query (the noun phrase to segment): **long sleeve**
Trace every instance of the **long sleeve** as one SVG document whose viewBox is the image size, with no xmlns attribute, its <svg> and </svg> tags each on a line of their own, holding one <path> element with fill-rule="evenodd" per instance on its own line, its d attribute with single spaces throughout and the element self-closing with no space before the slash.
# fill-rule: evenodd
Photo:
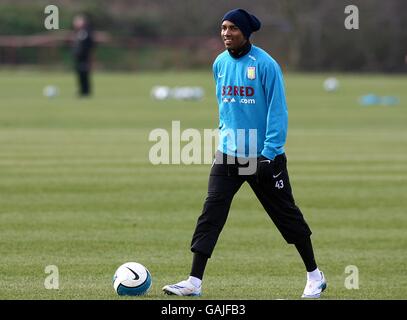
<svg viewBox="0 0 407 320">
<path fill-rule="evenodd" d="M 283 75 L 280 68 L 277 63 L 269 63 L 266 68 L 262 80 L 265 93 L 266 102 L 268 107 L 266 129 L 266 136 L 263 149 L 261 153 L 267 158 L 273 160 L 275 156 L 283 153 L 286 140 L 288 123 L 288 114 L 285 95 Z"/>
</svg>

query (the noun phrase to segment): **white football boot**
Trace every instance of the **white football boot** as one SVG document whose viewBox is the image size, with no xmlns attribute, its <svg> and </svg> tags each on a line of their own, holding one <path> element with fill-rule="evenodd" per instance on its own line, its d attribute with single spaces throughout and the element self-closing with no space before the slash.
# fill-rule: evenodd
<svg viewBox="0 0 407 320">
<path fill-rule="evenodd" d="M 321 293 L 327 288 L 327 283 L 325 278 L 323 272 L 320 272 L 321 276 L 321 280 L 307 280 L 307 282 L 303 293 L 302 298 L 320 298 Z"/>
<path fill-rule="evenodd" d="M 201 296 L 201 286 L 199 287 L 194 286 L 191 282 L 187 281 L 184 280 L 176 284 L 164 286 L 162 289 L 165 293 L 169 295 L 186 296 Z"/>
</svg>

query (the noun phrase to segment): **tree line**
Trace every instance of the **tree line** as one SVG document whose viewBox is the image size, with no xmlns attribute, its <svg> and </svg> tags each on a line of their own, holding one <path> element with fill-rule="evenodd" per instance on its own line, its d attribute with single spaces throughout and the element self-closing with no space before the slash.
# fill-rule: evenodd
<svg viewBox="0 0 407 320">
<path fill-rule="evenodd" d="M 178 68 L 199 68 L 208 66 L 217 52 L 222 49 L 219 37 L 221 19 L 224 13 L 232 8 L 241 7 L 255 14 L 262 22 L 262 29 L 253 35 L 252 41 L 270 52 L 285 67 L 291 70 L 314 71 L 334 70 L 341 71 L 361 71 L 402 72 L 407 70 L 407 1 L 403 0 L 262 0 L 209 0 L 205 1 L 191 0 L 115 0 L 85 1 L 61 0 L 54 3 L 59 7 L 61 31 L 71 30 L 72 17 L 79 12 L 86 12 L 91 16 L 94 29 L 108 34 L 111 40 L 98 45 L 96 57 L 102 67 L 130 69 L 170 68 L 174 65 Z M 48 33 L 51 38 L 53 31 L 44 30 L 44 9 L 49 1 L 3 0 L 0 6 L 0 36 L 5 37 Z M 60 42 L 60 49 L 46 62 L 42 60 L 41 48 L 20 48 L 16 51 L 21 63 L 28 62 L 53 64 L 59 61 L 68 61 L 67 44 Z M 359 29 L 347 30 L 344 24 L 346 18 L 345 7 L 350 4 L 357 6 L 359 13 Z M 8 54 L 2 54 L 1 63 L 10 63 L 7 59 Z M 0 47 L 0 52 L 8 52 L 3 43 Z M 148 59 L 153 55 L 155 64 Z"/>
</svg>

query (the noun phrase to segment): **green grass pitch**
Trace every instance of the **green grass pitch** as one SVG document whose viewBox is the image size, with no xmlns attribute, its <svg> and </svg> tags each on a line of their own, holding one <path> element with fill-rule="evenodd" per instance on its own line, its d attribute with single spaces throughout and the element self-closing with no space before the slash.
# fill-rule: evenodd
<svg viewBox="0 0 407 320">
<path fill-rule="evenodd" d="M 98 72 L 94 77 L 95 97 L 81 100 L 75 98 L 74 74 L 2 71 L 0 79 L 0 299 L 175 299 L 161 294 L 162 285 L 182 280 L 189 274 L 192 255 L 189 250 L 191 236 L 205 197 L 210 165 L 151 165 L 147 155 L 154 142 L 148 141 L 148 134 L 155 128 L 170 128 L 173 120 L 181 120 L 181 128 L 214 129 L 218 122 L 212 75 L 208 72 L 111 74 Z M 406 259 L 407 233 L 407 76 L 396 76 L 339 74 L 340 89 L 332 94 L 322 90 L 322 82 L 329 74 L 286 74 L 286 82 L 289 111 L 289 133 L 286 147 L 289 171 L 295 197 L 313 231 L 313 241 L 318 265 L 326 273 L 328 288 L 322 299 L 407 299 Z M 299 299 L 305 284 L 305 270 L 294 247 L 285 243 L 248 186 L 244 185 L 235 197 L 228 220 L 205 274 L 203 292 L 205 299 Z M 119 298 L 113 290 L 111 280 L 116 267 L 127 261 L 137 261 L 148 267 L 153 276 L 153 285 L 147 296 L 136 298 Z M 207 94 L 202 101 L 152 101 L 149 90 L 155 85 L 182 86 L 203 86 Z M 400 104 L 392 107 L 380 106 L 363 107 L 358 104 L 358 97 L 368 93 L 399 96 Z M 59 290 L 47 290 L 44 286 L 46 265 L 56 265 L 59 270 Z M 359 289 L 346 289 L 347 265 L 358 267 Z M 43 86 L 55 83 L 61 90 L 59 97 L 50 100 L 42 96 Z"/>
</svg>

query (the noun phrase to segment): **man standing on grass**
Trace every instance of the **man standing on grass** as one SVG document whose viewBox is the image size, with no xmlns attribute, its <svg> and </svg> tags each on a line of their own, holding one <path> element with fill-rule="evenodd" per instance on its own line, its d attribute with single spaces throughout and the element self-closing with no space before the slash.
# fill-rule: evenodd
<svg viewBox="0 0 407 320">
<path fill-rule="evenodd" d="M 200 296 L 203 276 L 207 261 L 211 256 L 219 236 L 226 221 L 233 197 L 244 182 L 248 182 L 259 200 L 287 243 L 295 245 L 305 265 L 307 272 L 307 281 L 302 298 L 319 298 L 321 293 L 327 287 L 324 275 L 317 267 L 311 241 L 311 231 L 294 200 L 288 176 L 284 146 L 286 141 L 288 117 L 282 72 L 276 61 L 265 51 L 251 44 L 249 40 L 251 33 L 260 30 L 261 23 L 256 17 L 241 9 L 236 9 L 226 13 L 221 23 L 221 37 L 227 50 L 219 55 L 213 65 L 213 74 L 215 79 L 220 119 L 220 141 L 210 173 L 207 196 L 202 213 L 197 222 L 190 249 L 194 253 L 190 278 L 176 284 L 163 286 L 164 293 L 182 296 Z M 256 164 L 254 172 L 245 171 L 254 160 Z"/>
<path fill-rule="evenodd" d="M 92 52 L 94 45 L 92 30 L 89 17 L 84 14 L 79 14 L 74 17 L 73 24 L 75 35 L 74 33 L 73 53 L 75 64 L 75 69 L 77 76 L 79 89 L 78 94 L 79 97 L 87 97 L 91 95 L 91 84 L 90 80 Z"/>
</svg>

